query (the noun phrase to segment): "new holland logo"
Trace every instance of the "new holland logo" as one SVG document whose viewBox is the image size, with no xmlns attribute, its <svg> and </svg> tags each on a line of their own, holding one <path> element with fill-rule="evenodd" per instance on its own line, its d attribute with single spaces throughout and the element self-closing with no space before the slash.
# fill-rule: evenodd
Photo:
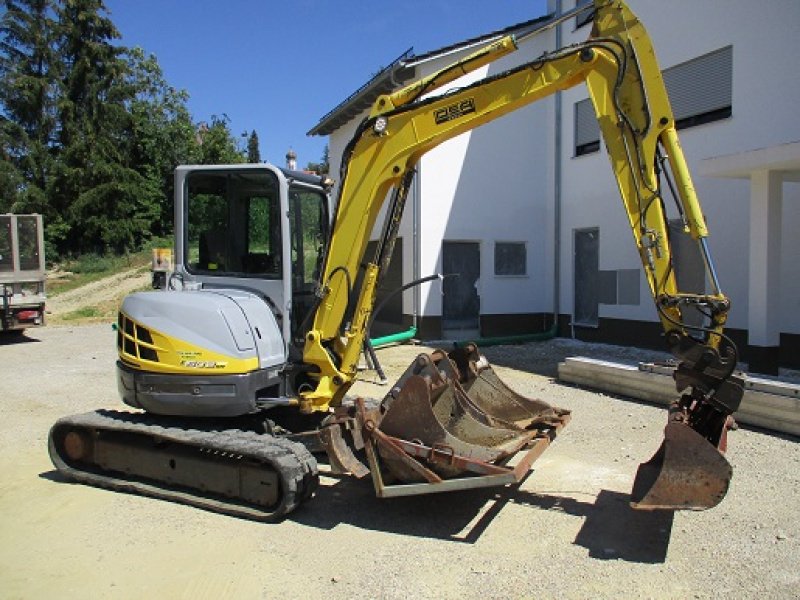
<svg viewBox="0 0 800 600">
<path fill-rule="evenodd" d="M 435 121 L 437 125 L 462 117 L 467 114 L 476 112 L 474 98 L 469 98 L 450 105 L 436 110 L 434 114 Z"/>
</svg>

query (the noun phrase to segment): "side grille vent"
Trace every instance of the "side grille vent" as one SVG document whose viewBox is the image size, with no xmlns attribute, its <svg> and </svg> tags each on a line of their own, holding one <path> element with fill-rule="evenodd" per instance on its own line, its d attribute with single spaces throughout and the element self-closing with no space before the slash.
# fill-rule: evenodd
<svg viewBox="0 0 800 600">
<path fill-rule="evenodd" d="M 152 362 L 159 362 L 159 357 L 151 333 L 147 328 L 135 323 L 124 314 L 121 311 L 118 315 L 117 332 L 117 345 L 119 352 L 130 356 L 131 358 L 144 360 Z"/>
</svg>

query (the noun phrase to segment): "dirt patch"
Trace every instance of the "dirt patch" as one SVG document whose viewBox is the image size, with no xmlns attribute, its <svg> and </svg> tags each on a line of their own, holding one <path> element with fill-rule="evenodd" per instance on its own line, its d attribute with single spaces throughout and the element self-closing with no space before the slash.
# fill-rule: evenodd
<svg viewBox="0 0 800 600">
<path fill-rule="evenodd" d="M 107 318 L 115 314 L 124 296 L 134 291 L 146 289 L 150 286 L 151 274 L 146 268 L 137 268 L 121 272 L 47 299 L 46 305 L 47 323 L 52 324 L 62 324 L 70 321 L 97 318 Z"/>
</svg>

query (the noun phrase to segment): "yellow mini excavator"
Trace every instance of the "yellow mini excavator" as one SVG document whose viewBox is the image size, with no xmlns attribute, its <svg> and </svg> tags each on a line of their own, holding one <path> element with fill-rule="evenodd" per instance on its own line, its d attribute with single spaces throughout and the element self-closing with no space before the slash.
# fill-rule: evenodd
<svg viewBox="0 0 800 600">
<path fill-rule="evenodd" d="M 513 392 L 502 382 L 474 345 L 419 355 L 380 403 L 347 397 L 368 335 L 376 288 L 388 263 L 416 165 L 421 155 L 445 141 L 552 94 L 583 83 L 588 87 L 623 203 L 669 349 L 679 361 L 675 376 L 679 397 L 670 409 L 662 448 L 637 472 L 630 503 L 639 509 L 703 509 L 715 506 L 726 494 L 732 470 L 722 452 L 742 394 L 742 380 L 734 375 L 736 349 L 722 331 L 729 310 L 706 246 L 707 230 L 677 136 L 674 119 L 649 36 L 637 18 L 621 0 L 594 0 L 594 25 L 588 40 L 440 95 L 432 91 L 515 50 L 518 41 L 509 35 L 431 75 L 377 99 L 343 153 L 337 202 L 331 203 L 329 180 L 267 165 L 183 166 L 175 174 L 175 269 L 169 278 L 169 290 L 135 293 L 125 298 L 118 317 L 118 386 L 123 402 L 138 411 L 103 410 L 62 418 L 51 427 L 49 452 L 59 472 L 81 482 L 178 501 L 260 520 L 278 519 L 312 497 L 319 480 L 314 452 L 327 452 L 332 469 L 362 477 L 371 474 L 377 495 L 387 497 L 518 483 L 569 419 L 569 412 Z M 682 293 L 676 285 L 661 182 L 666 180 L 687 232 L 699 244 L 712 293 Z M 384 203 L 387 217 L 373 258 L 364 257 L 368 240 Z M 701 309 L 707 322 L 691 326 L 684 317 L 688 307 Z"/>
</svg>

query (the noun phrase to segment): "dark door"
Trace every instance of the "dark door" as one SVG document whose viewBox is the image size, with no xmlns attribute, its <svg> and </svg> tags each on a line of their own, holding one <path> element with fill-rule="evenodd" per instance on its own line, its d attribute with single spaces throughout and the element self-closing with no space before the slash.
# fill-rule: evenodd
<svg viewBox="0 0 800 600">
<path fill-rule="evenodd" d="M 587 229 L 574 231 L 574 325 L 598 326 L 599 253 L 599 229 Z"/>
<path fill-rule="evenodd" d="M 675 219 L 668 222 L 672 252 L 673 266 L 675 273 L 678 292 L 687 292 L 699 294 L 705 294 L 705 265 L 699 244 L 687 233 L 683 231 L 683 224 L 681 219 Z M 683 306 L 681 310 L 683 317 L 683 322 L 689 325 L 699 326 L 703 325 L 704 315 L 694 306 Z"/>
<path fill-rule="evenodd" d="M 478 336 L 479 330 L 480 300 L 476 285 L 480 275 L 480 245 L 476 242 L 444 242 L 442 250 L 443 268 L 443 273 L 446 277 L 443 282 L 443 293 L 442 326 L 443 330 L 454 332 L 462 331 L 464 335 Z"/>
<path fill-rule="evenodd" d="M 386 272 L 382 274 L 379 286 L 376 292 L 374 308 L 380 310 L 372 315 L 374 322 L 370 333 L 371 337 L 375 337 L 399 331 L 403 324 L 403 293 L 397 292 L 403 285 L 402 245 L 403 239 L 399 236 L 395 242 L 391 258 Z M 371 260 L 375 253 L 377 241 L 370 241 L 367 246 L 365 257 Z"/>
</svg>

